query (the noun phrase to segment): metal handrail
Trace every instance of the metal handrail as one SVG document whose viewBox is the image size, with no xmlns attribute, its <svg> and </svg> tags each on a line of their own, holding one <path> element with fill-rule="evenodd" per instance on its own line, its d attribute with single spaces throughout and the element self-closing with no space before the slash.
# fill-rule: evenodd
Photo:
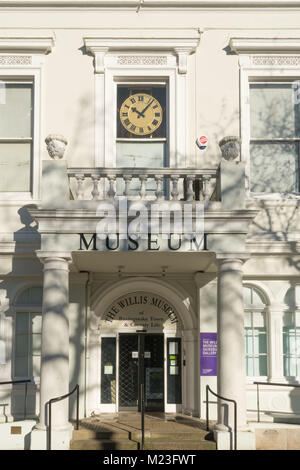
<svg viewBox="0 0 300 470">
<path fill-rule="evenodd" d="M 28 391 L 27 384 L 31 382 L 31 379 L 28 379 L 24 380 L 18 380 L 10 381 L 0 382 L 0 385 L 4 385 L 21 383 L 25 383 L 25 389 L 24 406 L 24 419 L 26 419 L 27 413 L 27 397 Z"/>
<path fill-rule="evenodd" d="M 257 385 L 257 421 L 260 422 L 260 410 L 259 391 L 259 385 L 267 385 L 280 386 L 291 387 L 300 388 L 300 384 L 288 384 L 269 382 L 258 382 L 256 381 L 252 383 L 256 385 Z"/>
<path fill-rule="evenodd" d="M 237 403 L 234 399 L 229 399 L 219 395 L 212 391 L 208 384 L 207 386 L 206 384 L 206 428 L 209 432 L 209 405 L 208 392 L 211 392 L 213 395 L 222 400 L 230 402 L 234 404 L 234 450 L 237 450 Z"/>
<path fill-rule="evenodd" d="M 77 383 L 76 385 L 72 391 L 62 396 L 54 398 L 49 400 L 48 404 L 49 408 L 49 416 L 48 437 L 48 450 L 51 450 L 51 446 L 52 428 L 52 403 L 54 403 L 62 400 L 69 397 L 71 395 L 77 390 L 76 402 L 76 428 L 74 429 L 78 430 L 79 428 L 79 386 Z"/>
<path fill-rule="evenodd" d="M 145 400 L 144 385 L 142 382 L 141 387 L 141 450 L 144 450 L 145 442 Z"/>
</svg>

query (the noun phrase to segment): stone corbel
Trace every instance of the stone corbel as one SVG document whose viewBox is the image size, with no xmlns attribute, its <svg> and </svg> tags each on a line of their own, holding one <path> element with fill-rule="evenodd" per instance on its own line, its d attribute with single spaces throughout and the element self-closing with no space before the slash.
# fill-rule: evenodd
<svg viewBox="0 0 300 470">
<path fill-rule="evenodd" d="M 189 53 L 190 55 L 191 50 L 187 48 L 183 48 L 177 47 L 174 50 L 177 55 L 178 59 L 178 72 L 181 74 L 186 74 L 187 72 L 187 60 Z"/>
<path fill-rule="evenodd" d="M 93 45 L 91 41 L 87 39 L 84 41 L 87 52 L 91 53 L 95 58 L 95 73 L 104 73 L 105 69 L 105 56 L 109 49 L 109 47 L 97 45 Z"/>
<path fill-rule="evenodd" d="M 104 73 L 105 67 L 105 54 L 106 54 L 108 50 L 109 49 L 104 47 L 100 49 L 102 50 L 97 50 L 97 52 L 95 54 L 95 72 L 98 73 Z"/>
</svg>

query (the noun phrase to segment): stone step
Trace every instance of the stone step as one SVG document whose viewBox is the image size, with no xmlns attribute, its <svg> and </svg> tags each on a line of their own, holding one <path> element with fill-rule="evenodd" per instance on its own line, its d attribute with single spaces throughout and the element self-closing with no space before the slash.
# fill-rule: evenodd
<svg viewBox="0 0 300 470">
<path fill-rule="evenodd" d="M 99 431 L 92 429 L 81 429 L 77 430 L 74 430 L 73 433 L 72 439 L 75 440 L 101 439 L 108 440 L 127 440 L 131 437 L 129 432 L 120 430 L 104 431 Z"/>
<path fill-rule="evenodd" d="M 90 439 L 86 440 L 72 440 L 70 444 L 70 450 L 139 450 L 140 443 L 128 440 L 115 441 L 109 440 Z M 188 440 L 179 442 L 177 441 L 165 441 L 165 442 L 146 439 L 145 442 L 145 450 L 216 450 L 216 442 L 199 440 L 190 441 Z"/>
<path fill-rule="evenodd" d="M 114 440 L 124 440 L 128 439 L 137 441 L 141 441 L 141 431 L 132 432 L 123 430 L 99 431 L 95 429 L 81 429 L 73 431 L 73 440 L 95 439 Z M 149 438 L 152 440 L 161 440 L 165 441 L 167 440 L 180 441 L 193 440 L 191 441 L 204 440 L 208 432 L 206 431 L 202 431 L 194 432 L 196 431 L 174 432 L 167 431 L 169 432 L 147 431 L 146 429 L 145 434 L 145 438 Z"/>
<path fill-rule="evenodd" d="M 149 441 L 145 440 L 145 450 L 216 450 L 216 443 L 212 441 L 198 440 L 174 441 L 167 441 L 163 442 L 155 441 Z"/>
<path fill-rule="evenodd" d="M 138 450 L 138 443 L 133 441 L 128 440 L 109 440 L 105 439 L 101 440 L 97 439 L 86 439 L 82 440 L 72 440 L 70 443 L 70 450 Z"/>
</svg>

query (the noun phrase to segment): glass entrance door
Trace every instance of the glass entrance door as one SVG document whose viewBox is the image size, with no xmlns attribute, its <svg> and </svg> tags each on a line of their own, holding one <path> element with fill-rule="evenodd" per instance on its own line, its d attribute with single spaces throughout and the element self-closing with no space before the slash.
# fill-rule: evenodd
<svg viewBox="0 0 300 470">
<path fill-rule="evenodd" d="M 145 407 L 146 411 L 164 411 L 164 336 L 161 334 L 144 334 L 144 361 L 141 362 L 141 348 L 139 342 L 139 334 L 120 334 L 119 339 L 119 409 L 130 410 L 138 410 L 140 385 L 142 378 L 145 385 Z"/>
</svg>

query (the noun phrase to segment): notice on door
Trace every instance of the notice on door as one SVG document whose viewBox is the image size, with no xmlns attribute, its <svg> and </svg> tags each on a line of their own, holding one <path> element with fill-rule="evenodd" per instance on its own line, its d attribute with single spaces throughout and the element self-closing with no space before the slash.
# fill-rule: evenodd
<svg viewBox="0 0 300 470">
<path fill-rule="evenodd" d="M 217 333 L 200 333 L 200 374 L 203 376 L 217 376 Z"/>
</svg>

